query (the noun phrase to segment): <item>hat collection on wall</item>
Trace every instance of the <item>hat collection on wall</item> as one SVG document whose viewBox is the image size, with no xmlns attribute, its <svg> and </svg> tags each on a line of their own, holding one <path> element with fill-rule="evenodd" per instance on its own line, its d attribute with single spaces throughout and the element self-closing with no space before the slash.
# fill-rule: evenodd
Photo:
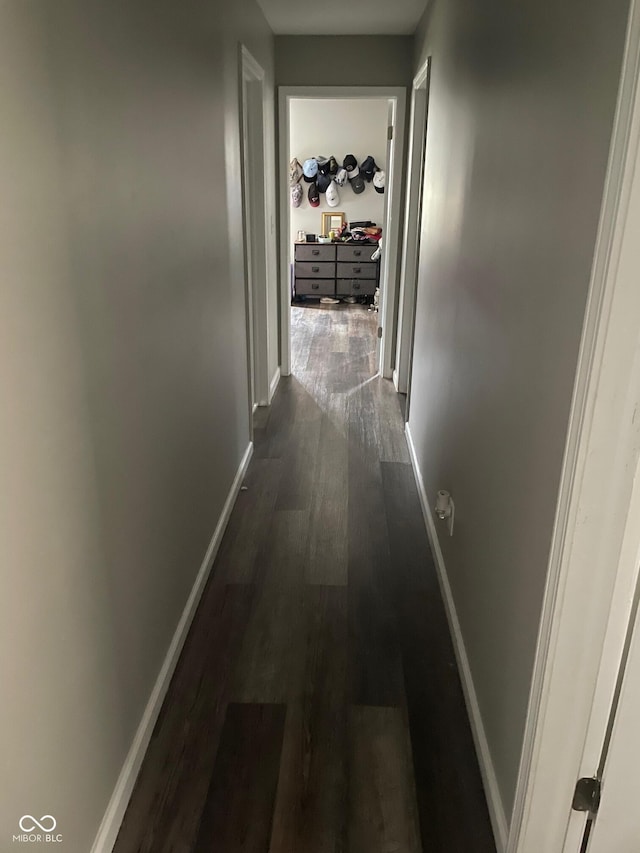
<svg viewBox="0 0 640 853">
<path fill-rule="evenodd" d="M 336 207 L 340 203 L 339 190 L 349 184 L 354 193 L 359 194 L 365 191 L 366 183 L 372 183 L 377 193 L 385 193 L 385 172 L 378 167 L 373 157 L 369 155 L 359 166 L 354 154 L 349 154 L 344 158 L 341 168 L 335 157 L 313 157 L 304 160 L 302 165 L 295 156 L 290 162 L 289 179 L 292 207 L 299 208 L 304 198 L 304 184 L 308 184 L 307 196 L 311 207 L 320 207 L 321 195 L 324 195 L 329 207 Z"/>
</svg>

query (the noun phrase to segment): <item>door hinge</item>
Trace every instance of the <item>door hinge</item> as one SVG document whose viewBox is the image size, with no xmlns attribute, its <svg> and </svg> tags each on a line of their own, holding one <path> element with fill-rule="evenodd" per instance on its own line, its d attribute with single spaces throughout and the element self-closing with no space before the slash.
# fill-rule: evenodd
<svg viewBox="0 0 640 853">
<path fill-rule="evenodd" d="M 588 812 L 592 814 L 597 813 L 600 801 L 601 791 L 601 781 L 595 777 L 583 777 L 576 782 L 572 804 L 572 809 L 577 811 Z"/>
<path fill-rule="evenodd" d="M 382 338 L 382 334 L 383 330 L 381 326 L 377 328 L 377 336 L 380 340 Z"/>
<path fill-rule="evenodd" d="M 389 126 L 388 129 L 388 140 L 392 140 L 393 138 L 393 134 L 394 128 L 393 126 Z"/>
</svg>

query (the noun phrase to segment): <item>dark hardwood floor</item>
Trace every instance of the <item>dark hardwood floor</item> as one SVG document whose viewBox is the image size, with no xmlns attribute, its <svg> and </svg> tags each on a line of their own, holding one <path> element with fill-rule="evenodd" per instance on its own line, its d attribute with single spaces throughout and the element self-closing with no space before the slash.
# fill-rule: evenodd
<svg viewBox="0 0 640 853">
<path fill-rule="evenodd" d="M 361 305 L 293 307 L 293 376 L 283 378 L 273 404 L 256 417 L 254 457 L 231 518 L 155 730 L 116 844 L 115 853 L 445 853 L 496 853 L 456 665 L 405 440 L 399 399 L 391 384 L 375 375 L 376 318 Z"/>
</svg>

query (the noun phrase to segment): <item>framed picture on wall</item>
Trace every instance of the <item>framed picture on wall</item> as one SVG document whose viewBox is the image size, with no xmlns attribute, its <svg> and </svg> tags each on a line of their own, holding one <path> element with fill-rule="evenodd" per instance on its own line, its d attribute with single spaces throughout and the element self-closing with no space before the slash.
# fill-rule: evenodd
<svg viewBox="0 0 640 853">
<path fill-rule="evenodd" d="M 345 222 L 345 214 L 342 212 L 332 212 L 328 213 L 322 213 L 322 227 L 321 234 L 328 235 L 331 230 L 339 230 Z"/>
</svg>

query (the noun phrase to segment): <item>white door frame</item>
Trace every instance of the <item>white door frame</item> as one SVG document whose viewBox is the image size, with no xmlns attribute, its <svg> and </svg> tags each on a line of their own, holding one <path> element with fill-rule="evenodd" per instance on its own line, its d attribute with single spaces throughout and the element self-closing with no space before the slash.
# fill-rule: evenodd
<svg viewBox="0 0 640 853">
<path fill-rule="evenodd" d="M 386 378 L 392 378 L 394 356 L 393 347 L 393 329 L 397 287 L 399 256 L 401 209 L 403 181 L 406 92 L 403 87 L 278 87 L 279 115 L 279 154 L 280 212 L 281 348 L 281 373 L 286 376 L 291 374 L 291 333 L 290 318 L 291 296 L 290 273 L 290 204 L 288 175 L 290 128 L 289 115 L 289 101 L 294 98 L 341 99 L 387 99 L 394 105 L 394 127 L 390 161 L 387 165 L 388 216 L 384 224 L 381 281 L 382 302 L 379 325 L 383 329 L 380 350 L 379 372 Z"/>
<path fill-rule="evenodd" d="M 410 111 L 409 142 L 404 229 L 401 266 L 397 345 L 393 379 L 397 392 L 408 393 L 410 380 L 415 320 L 415 304 L 417 288 L 423 189 L 426 152 L 426 140 L 428 105 L 428 94 L 431 57 L 428 57 L 420 68 L 413 80 Z M 408 421 L 408 410 L 404 418 Z"/>
<path fill-rule="evenodd" d="M 269 106 L 265 96 L 265 71 L 242 43 L 239 50 L 240 57 L 241 107 L 240 111 L 241 127 L 243 209 L 244 239 L 240 234 L 237 238 L 245 243 L 245 275 L 246 279 L 249 388 L 251 411 L 257 406 L 267 406 L 271 400 L 268 366 L 269 336 L 268 312 L 269 254 L 269 242 L 271 236 L 268 224 L 270 220 L 268 171 L 269 156 L 267 141 L 269 136 L 267 118 Z M 254 203 L 259 180 L 264 203 L 258 210 Z M 260 133 L 260 144 L 250 137 L 257 129 Z M 255 149 L 259 150 L 259 163 L 255 162 Z"/>
<path fill-rule="evenodd" d="M 640 11 L 637 1 L 632 3 L 606 181 L 570 417 L 524 741 L 507 853 L 579 853 L 586 820 L 585 813 L 570 811 L 576 779 L 596 772 L 622 650 L 622 638 L 628 622 L 629 594 L 637 568 L 635 556 L 640 545 L 640 525 L 630 517 L 633 484 L 638 471 L 640 442 L 640 253 L 637 236 L 640 229 Z"/>
</svg>

